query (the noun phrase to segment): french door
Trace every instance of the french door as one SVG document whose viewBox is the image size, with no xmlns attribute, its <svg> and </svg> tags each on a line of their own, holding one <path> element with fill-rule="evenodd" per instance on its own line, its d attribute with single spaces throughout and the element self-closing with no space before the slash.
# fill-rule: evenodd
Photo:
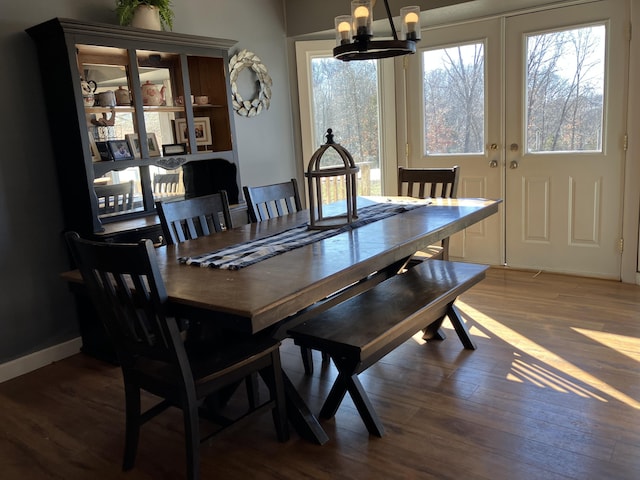
<svg viewBox="0 0 640 480">
<path fill-rule="evenodd" d="M 460 196 L 480 196 L 504 199 L 501 214 L 452 239 L 451 254 L 464 259 L 524 268 L 620 279 L 623 183 L 628 33 L 626 2 L 612 0 L 554 9 L 427 31 L 423 33 L 420 53 L 411 58 L 407 76 L 408 97 L 420 100 L 408 104 L 409 146 L 409 166 L 461 165 Z"/>
</svg>

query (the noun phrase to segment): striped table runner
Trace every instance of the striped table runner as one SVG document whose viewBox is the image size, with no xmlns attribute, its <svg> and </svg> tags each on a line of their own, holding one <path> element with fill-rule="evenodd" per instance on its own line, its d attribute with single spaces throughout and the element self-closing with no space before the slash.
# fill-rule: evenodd
<svg viewBox="0 0 640 480">
<path fill-rule="evenodd" d="M 179 257 L 178 262 L 188 265 L 220 269 L 237 270 L 280 254 L 370 223 L 404 212 L 427 205 L 428 200 L 414 203 L 378 203 L 358 209 L 358 218 L 355 222 L 335 229 L 325 230 L 310 230 L 306 223 L 273 235 L 239 244 L 211 252 L 190 257 Z"/>
</svg>

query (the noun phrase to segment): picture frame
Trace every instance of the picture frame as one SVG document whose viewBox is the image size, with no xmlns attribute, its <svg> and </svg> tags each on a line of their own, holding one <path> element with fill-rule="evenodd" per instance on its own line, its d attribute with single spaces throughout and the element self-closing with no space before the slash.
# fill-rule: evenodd
<svg viewBox="0 0 640 480">
<path fill-rule="evenodd" d="M 204 146 L 212 145 L 213 141 L 210 121 L 209 117 L 194 117 L 194 129 L 196 136 L 196 144 Z M 189 140 L 186 121 L 183 117 L 175 120 L 175 125 L 176 143 L 183 143 L 188 144 Z"/>
<path fill-rule="evenodd" d="M 108 144 L 108 142 L 104 141 L 97 141 L 99 142 L 95 142 L 96 148 L 98 151 L 99 157 L 101 161 L 109 161 L 113 160 Z"/>
<path fill-rule="evenodd" d="M 147 133 L 147 143 L 149 152 L 149 156 L 152 157 L 161 156 L 161 152 L 160 149 L 155 133 Z"/>
<path fill-rule="evenodd" d="M 107 143 L 111 157 L 115 161 L 119 161 L 130 160 L 135 158 L 132 152 L 131 147 L 129 143 L 125 138 L 121 140 L 111 140 L 107 141 Z"/>
<path fill-rule="evenodd" d="M 162 154 L 163 156 L 187 154 L 187 147 L 186 143 L 181 143 L 177 144 L 166 144 L 162 145 Z"/>
<path fill-rule="evenodd" d="M 131 150 L 135 158 L 139 158 L 138 159 L 142 157 L 141 152 L 140 144 L 138 134 L 126 134 L 125 137 L 129 143 L 131 147 Z"/>
<path fill-rule="evenodd" d="M 89 138 L 89 142 L 91 154 L 92 161 L 95 162 L 100 161 L 102 160 L 94 138 L 90 133 Z"/>
</svg>

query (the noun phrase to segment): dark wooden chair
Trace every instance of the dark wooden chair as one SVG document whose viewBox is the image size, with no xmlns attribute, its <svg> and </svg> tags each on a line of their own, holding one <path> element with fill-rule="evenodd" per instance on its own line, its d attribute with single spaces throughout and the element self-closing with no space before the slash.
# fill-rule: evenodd
<svg viewBox="0 0 640 480">
<path fill-rule="evenodd" d="M 296 179 L 292 178 L 289 182 L 253 187 L 244 186 L 243 190 L 248 209 L 250 221 L 254 223 L 287 214 L 296 212 L 302 210 L 302 206 Z M 306 375 L 311 375 L 313 372 L 313 367 L 312 350 L 303 346 L 300 349 Z M 324 362 L 329 362 L 329 356 L 324 353 L 322 357 Z"/>
<path fill-rule="evenodd" d="M 94 188 L 98 201 L 98 210 L 100 215 L 125 211 L 133 209 L 134 191 L 134 183 L 131 179 L 129 182 L 109 185 L 95 185 Z"/>
<path fill-rule="evenodd" d="M 458 165 L 451 168 L 410 168 L 398 167 L 398 194 L 422 199 L 429 198 L 456 198 L 457 194 L 459 170 Z M 447 237 L 441 241 L 439 245 L 433 245 L 413 256 L 409 263 L 414 264 L 423 260 L 431 258 L 445 260 L 449 260 L 449 238 Z"/>
<path fill-rule="evenodd" d="M 292 179 L 288 182 L 255 187 L 244 186 L 243 189 L 248 209 L 250 221 L 255 222 L 261 221 L 302 210 L 302 207 L 298 187 L 296 179 Z"/>
<path fill-rule="evenodd" d="M 154 196 L 158 197 L 159 196 L 176 195 L 179 189 L 180 173 L 170 173 L 168 174 L 158 174 L 154 175 L 153 180 L 153 188 Z"/>
<path fill-rule="evenodd" d="M 233 228 L 226 191 L 224 190 L 214 194 L 177 201 L 156 202 L 156 206 L 167 244 L 174 244 L 228 229 Z"/>
<path fill-rule="evenodd" d="M 166 290 L 157 263 L 151 240 L 143 240 L 136 244 L 107 244 L 80 239 L 76 232 L 68 232 L 66 237 L 74 259 L 81 273 L 90 297 L 114 344 L 123 375 L 126 407 L 126 434 L 123 465 L 123 471 L 133 468 L 138 447 L 140 428 L 145 422 L 172 406 L 183 410 L 187 463 L 187 479 L 199 479 L 199 449 L 200 439 L 199 418 L 213 418 L 209 401 L 216 392 L 253 374 L 260 373 L 270 392 L 270 399 L 261 405 L 255 406 L 238 418 L 223 419 L 221 427 L 214 434 L 251 415 L 271 409 L 278 439 L 285 442 L 288 438 L 288 429 L 278 342 L 266 337 L 244 337 L 224 338 L 204 346 L 190 346 L 183 341 L 175 319 L 170 316 Z M 160 402 L 145 411 L 141 411 L 141 389 L 161 398 Z M 216 421 L 220 418 L 216 411 Z"/>
</svg>

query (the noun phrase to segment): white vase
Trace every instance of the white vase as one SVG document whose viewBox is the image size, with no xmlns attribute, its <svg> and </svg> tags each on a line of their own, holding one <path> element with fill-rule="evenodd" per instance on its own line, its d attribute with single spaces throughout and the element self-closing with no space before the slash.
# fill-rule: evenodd
<svg viewBox="0 0 640 480">
<path fill-rule="evenodd" d="M 134 27 L 152 30 L 162 30 L 162 27 L 158 8 L 156 6 L 140 5 L 136 8 L 131 22 L 131 26 Z"/>
</svg>

